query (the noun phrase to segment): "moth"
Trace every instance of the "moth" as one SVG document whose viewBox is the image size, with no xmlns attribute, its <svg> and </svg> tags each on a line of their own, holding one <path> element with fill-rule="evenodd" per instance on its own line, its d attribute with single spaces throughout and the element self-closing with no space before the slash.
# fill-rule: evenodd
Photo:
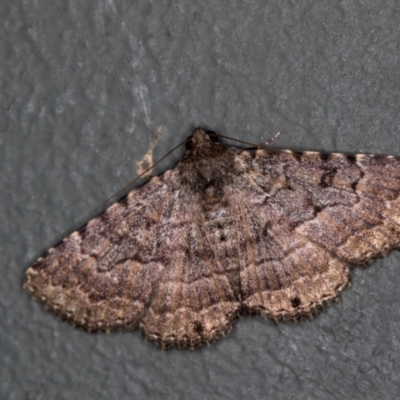
<svg viewBox="0 0 400 400">
<path fill-rule="evenodd" d="M 349 282 L 351 266 L 367 264 L 371 259 L 386 255 L 391 249 L 400 248 L 400 158 L 393 156 L 307 152 L 297 152 L 267 148 L 244 149 L 221 145 L 215 133 L 197 127 L 186 143 L 187 151 L 176 167 L 156 177 L 133 191 L 39 258 L 26 274 L 24 287 L 49 310 L 76 326 L 92 331 L 110 331 L 118 328 L 133 329 L 139 327 L 146 339 L 156 342 L 162 347 L 192 348 L 209 343 L 228 332 L 236 318 L 243 314 L 259 314 L 277 321 L 311 315 L 328 301 L 336 299 Z"/>
</svg>

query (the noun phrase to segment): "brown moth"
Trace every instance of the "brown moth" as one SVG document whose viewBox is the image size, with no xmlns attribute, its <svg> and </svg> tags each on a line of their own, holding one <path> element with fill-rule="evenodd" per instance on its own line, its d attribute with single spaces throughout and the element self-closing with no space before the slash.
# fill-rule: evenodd
<svg viewBox="0 0 400 400">
<path fill-rule="evenodd" d="M 136 189 L 51 249 L 26 271 L 25 288 L 48 309 L 72 324 L 93 331 L 110 331 L 116 328 L 141 329 L 145 338 L 156 342 L 162 347 L 193 347 L 208 343 L 228 332 L 234 319 L 243 313 L 260 314 L 276 321 L 310 315 L 327 301 L 335 299 L 349 282 L 349 265 L 364 265 L 373 258 L 386 255 L 390 249 L 400 248 L 400 157 L 369 155 L 351 155 L 266 149 L 242 149 L 219 144 L 215 133 L 197 128 L 187 142 L 188 150 L 177 166 Z"/>
</svg>

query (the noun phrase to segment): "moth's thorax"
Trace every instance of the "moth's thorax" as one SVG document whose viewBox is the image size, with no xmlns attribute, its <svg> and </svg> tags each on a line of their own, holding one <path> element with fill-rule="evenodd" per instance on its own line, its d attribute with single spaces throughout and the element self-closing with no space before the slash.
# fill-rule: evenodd
<svg viewBox="0 0 400 400">
<path fill-rule="evenodd" d="M 217 142 L 213 142 L 207 134 L 203 131 L 193 133 L 192 139 L 192 146 L 180 161 L 179 168 L 183 184 L 191 186 L 195 190 L 201 190 L 211 186 L 219 188 L 228 183 L 232 180 L 232 174 L 235 174 L 235 162 L 233 152 L 227 147 Z"/>
</svg>

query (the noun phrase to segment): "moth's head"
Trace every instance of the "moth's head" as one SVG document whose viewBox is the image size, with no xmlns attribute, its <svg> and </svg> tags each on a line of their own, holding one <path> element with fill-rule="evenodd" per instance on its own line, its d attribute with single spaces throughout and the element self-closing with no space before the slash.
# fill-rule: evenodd
<svg viewBox="0 0 400 400">
<path fill-rule="evenodd" d="M 189 136 L 185 144 L 188 151 L 196 147 L 200 146 L 206 143 L 215 142 L 219 142 L 218 137 L 218 136 L 215 132 L 211 131 L 205 130 L 203 128 L 197 127 L 199 128 L 196 128 L 191 136 Z"/>
</svg>

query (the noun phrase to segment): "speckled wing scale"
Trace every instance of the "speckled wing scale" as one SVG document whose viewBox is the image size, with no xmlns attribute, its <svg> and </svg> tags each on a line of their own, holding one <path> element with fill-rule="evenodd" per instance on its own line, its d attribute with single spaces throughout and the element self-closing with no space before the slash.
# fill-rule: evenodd
<svg viewBox="0 0 400 400">
<path fill-rule="evenodd" d="M 400 245 L 400 158 L 389 156 L 329 154 L 312 152 L 294 153 L 290 151 L 263 149 L 246 150 L 220 145 L 213 134 L 198 127 L 188 142 L 188 151 L 177 166 L 131 192 L 81 229 L 73 233 L 39 259 L 26 273 L 25 288 L 48 309 L 75 325 L 90 331 L 140 327 L 146 339 L 158 342 L 162 347 L 193 347 L 210 342 L 229 331 L 233 320 L 243 313 L 261 314 L 277 321 L 285 318 L 295 320 L 304 315 L 310 315 L 327 301 L 335 299 L 349 281 L 349 265 L 365 264 L 373 258 L 381 256 Z"/>
</svg>

